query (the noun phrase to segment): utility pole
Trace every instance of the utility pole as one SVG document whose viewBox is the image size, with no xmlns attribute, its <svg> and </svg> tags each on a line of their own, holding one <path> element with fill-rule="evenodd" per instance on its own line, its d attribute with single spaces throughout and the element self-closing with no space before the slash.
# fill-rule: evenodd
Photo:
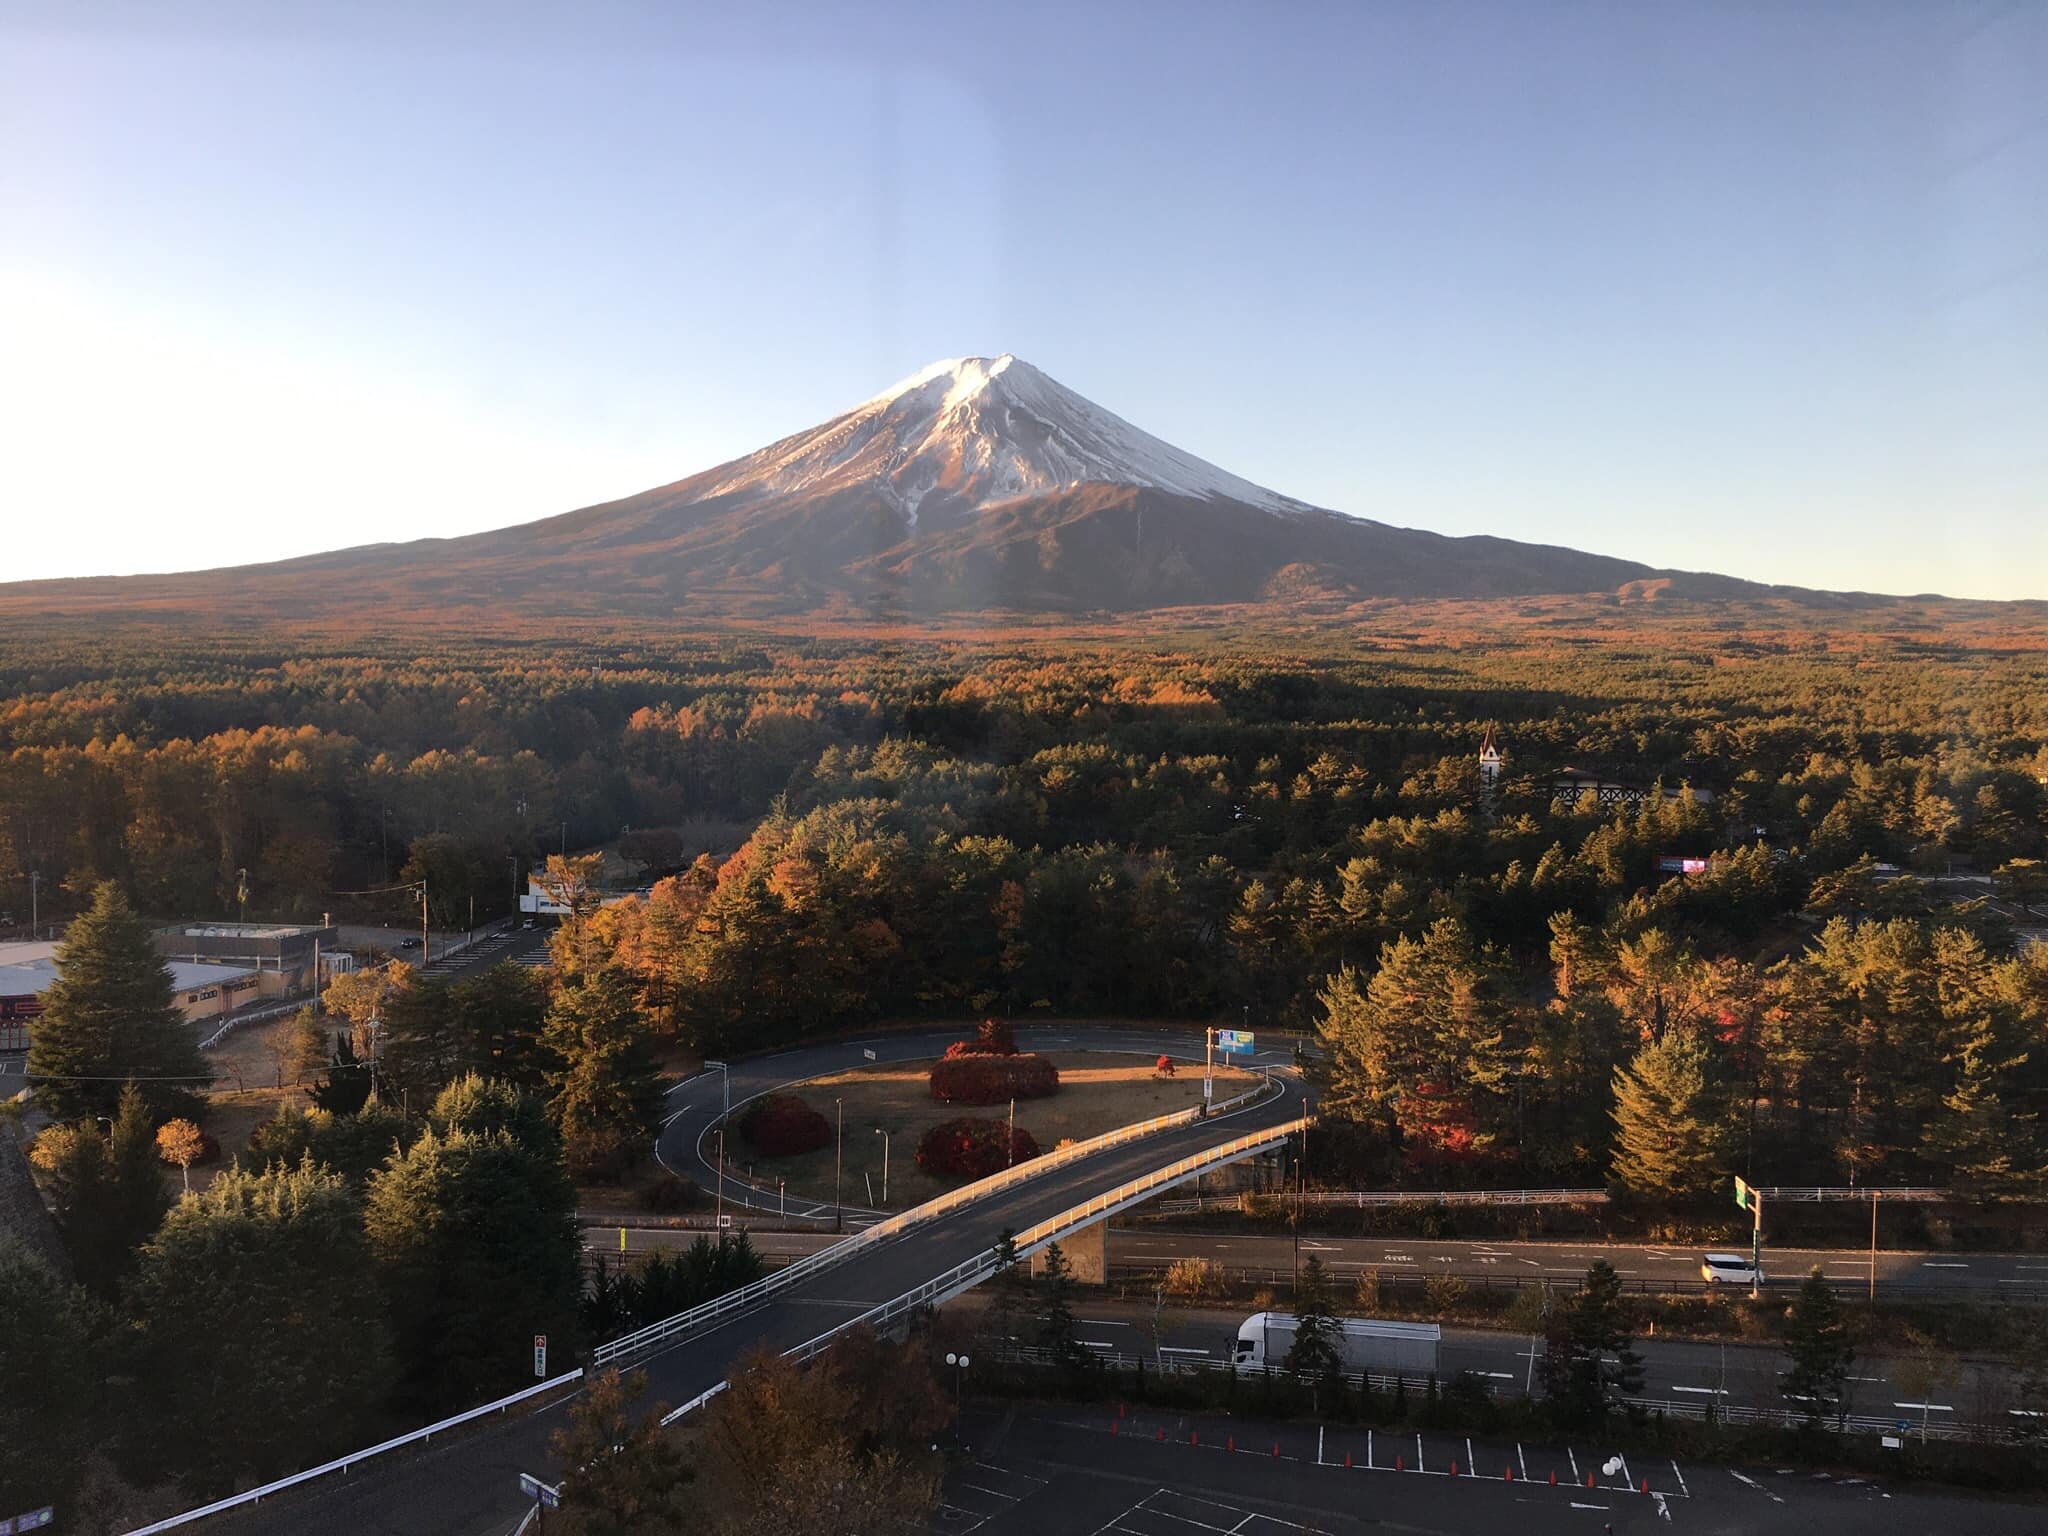
<svg viewBox="0 0 2048 1536">
<path fill-rule="evenodd" d="M 1203 1112 L 1206 1117 L 1213 1098 L 1213 1051 L 1215 1032 L 1214 1027 L 1205 1027 L 1205 1063 L 1203 1089 Z"/>
<path fill-rule="evenodd" d="M 29 876 L 32 896 L 32 919 L 30 936 L 32 940 L 40 938 L 39 917 L 39 887 L 43 877 L 39 871 L 32 871 Z"/>
<path fill-rule="evenodd" d="M 1014 1125 L 1016 1100 L 1013 1096 L 1009 1101 L 1008 1122 L 1008 1129 L 1006 1145 L 1006 1169 L 1014 1167 L 1014 1141 L 1015 1129 Z"/>
<path fill-rule="evenodd" d="M 512 897 L 510 910 L 515 921 L 519 911 L 519 859 L 516 853 L 509 857 L 512 875 L 511 897 Z"/>
<path fill-rule="evenodd" d="M 882 1197 L 881 1204 L 885 1210 L 888 1205 L 889 1146 L 889 1134 L 887 1130 L 878 1128 L 875 1133 L 880 1135 L 884 1142 L 884 1158 Z"/>
<path fill-rule="evenodd" d="M 1878 1206 L 1879 1191 L 1875 1185 L 1869 1189 L 1871 1209 L 1870 1246 L 1868 1287 L 1868 1298 L 1874 1302 L 1875 1298 L 1875 1273 L 1877 1246 Z"/>
<path fill-rule="evenodd" d="M 422 962 L 423 966 L 431 962 L 430 932 L 428 925 L 428 883 L 423 879 L 419 885 L 422 940 Z"/>
<path fill-rule="evenodd" d="M 835 1183 L 834 1216 L 835 1233 L 843 1230 L 842 1178 L 843 1168 L 843 1099 L 835 1099 L 837 1126 L 835 1145 Z"/>
</svg>

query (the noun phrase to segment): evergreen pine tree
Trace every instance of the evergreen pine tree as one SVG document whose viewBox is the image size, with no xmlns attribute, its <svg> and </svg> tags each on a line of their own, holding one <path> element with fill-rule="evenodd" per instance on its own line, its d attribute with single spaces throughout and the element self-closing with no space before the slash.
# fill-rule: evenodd
<svg viewBox="0 0 2048 1536">
<path fill-rule="evenodd" d="M 1011 1231 L 1005 1228 L 994 1246 L 995 1267 L 989 1283 L 989 1304 L 983 1315 L 983 1326 L 994 1348 L 1006 1355 L 1022 1342 L 1022 1320 L 1033 1311 L 1033 1282 L 1027 1265 L 1019 1260 Z"/>
<path fill-rule="evenodd" d="M 1285 1357 L 1285 1369 L 1298 1380 L 1312 1382 L 1341 1373 L 1342 1357 L 1337 1340 L 1339 1326 L 1331 1287 L 1319 1256 L 1311 1254 L 1298 1274 L 1294 1298 L 1295 1335 Z"/>
<path fill-rule="evenodd" d="M 1817 1266 L 1808 1274 L 1788 1312 L 1785 1349 L 1792 1366 L 1783 1376 L 1781 1394 L 1798 1405 L 1812 1424 L 1836 1414 L 1842 1405 L 1845 1382 L 1855 1356 L 1847 1324 L 1835 1292 Z"/>
<path fill-rule="evenodd" d="M 376 1061 L 382 1092 L 413 1114 L 421 1113 L 445 1087 L 475 1065 L 459 1026 L 448 984 L 427 980 L 411 967 L 396 963 L 390 967 L 392 983 L 381 1004 L 382 1033 Z"/>
<path fill-rule="evenodd" d="M 358 1059 L 349 1032 L 335 1034 L 330 1064 L 321 1082 L 311 1089 L 310 1096 L 316 1107 L 338 1115 L 354 1115 L 369 1101 L 372 1085 L 372 1071 L 369 1063 Z"/>
<path fill-rule="evenodd" d="M 97 889 L 91 908 L 71 924 L 57 953 L 58 978 L 44 995 L 44 1009 L 31 1030 L 28 1070 L 39 1104 L 53 1119 L 67 1120 L 114 1111 L 124 1079 L 138 1082 L 158 1117 L 201 1118 L 204 1089 L 211 1076 L 192 1029 L 178 1012 L 171 975 L 144 921 L 133 911 L 119 887 L 108 881 Z"/>
<path fill-rule="evenodd" d="M 581 1177 L 616 1178 L 650 1151 L 662 1098 L 653 1044 L 638 1009 L 634 987 L 621 968 L 609 963 L 585 968 L 579 980 L 562 987 L 550 1011 L 542 1042 L 555 1065 L 548 1075 L 550 1111 L 561 1131 L 572 1169 Z"/>
<path fill-rule="evenodd" d="M 390 1358 L 355 1196 L 341 1176 L 306 1161 L 291 1170 L 277 1165 L 260 1174 L 226 1170 L 203 1192 L 182 1200 L 144 1251 L 128 1298 L 136 1326 L 131 1361 L 137 1415 L 122 1461 L 138 1475 L 153 1478 L 174 1471 L 195 1494 L 224 1493 L 242 1476 L 278 1476 L 360 1442 L 390 1382 Z"/>
<path fill-rule="evenodd" d="M 1735 1148 L 1735 1128 L 1729 1098 L 1701 1036 L 1695 1031 L 1674 1029 L 1644 1048 L 1614 1078 L 1616 1141 L 1612 1170 L 1618 1182 L 1639 1193 L 1666 1198 L 1695 1198 L 1711 1192 L 1722 1180 Z"/>
<path fill-rule="evenodd" d="M 0 1234 L 0 1509 L 17 1512 L 55 1504 L 69 1521 L 72 1501 L 89 1454 L 102 1440 L 103 1428 L 93 1411 L 103 1373 L 93 1329 L 91 1304 L 35 1257 Z"/>
<path fill-rule="evenodd" d="M 1083 1369 L 1092 1362 L 1092 1358 L 1078 1341 L 1071 1301 L 1073 1285 L 1070 1266 L 1056 1241 L 1044 1249 L 1044 1265 L 1037 1286 L 1041 1310 L 1036 1344 L 1057 1362 L 1072 1369 Z"/>
<path fill-rule="evenodd" d="M 1568 1385 L 1563 1397 L 1570 1411 L 1580 1422 L 1594 1422 L 1621 1407 L 1623 1399 L 1641 1394 L 1644 1381 L 1642 1357 L 1634 1348 L 1627 1307 L 1622 1298 L 1620 1278 L 1605 1259 L 1594 1260 L 1569 1308 L 1565 1327 L 1569 1350 Z"/>
<path fill-rule="evenodd" d="M 2010 1106 L 2005 1095 L 2028 1055 L 2003 1047 L 1995 1019 L 1986 1013 L 1967 1022 L 1952 1060 L 1955 1084 L 1925 1132 L 1923 1146 L 1929 1158 L 1950 1169 L 1950 1184 L 1981 1193 L 2010 1196 L 2039 1192 L 2043 1177 L 2042 1158 L 2034 1116 Z"/>
<path fill-rule="evenodd" d="M 287 1084 L 296 1086 L 308 1083 L 327 1063 L 329 1052 L 328 1032 L 311 1006 L 296 1011 L 286 1026 L 280 1058 L 281 1074 Z"/>
</svg>

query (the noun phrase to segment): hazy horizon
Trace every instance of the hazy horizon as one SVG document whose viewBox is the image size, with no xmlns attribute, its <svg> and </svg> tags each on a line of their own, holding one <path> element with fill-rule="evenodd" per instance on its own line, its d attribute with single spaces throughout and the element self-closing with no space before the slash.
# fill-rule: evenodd
<svg viewBox="0 0 2048 1536">
<path fill-rule="evenodd" d="M 0 16 L 10 247 L 0 259 L 0 504 L 9 525 L 0 581 L 209 568 L 524 523 L 681 479 L 823 421 L 937 358 L 1010 352 L 1174 446 L 1290 497 L 1393 525 L 1557 544 L 1661 566 L 1829 589 L 2048 599 L 2048 142 L 2032 91 L 2048 58 L 2048 11 L 1897 4 L 1791 14 L 1698 5 L 1652 12 L 1507 7 L 1043 7 L 1031 28 L 902 3 L 854 16 L 812 6 L 770 20 L 603 4 L 562 20 L 540 7 L 361 7 L 316 21 L 246 5 L 62 7 L 30 2 Z"/>
</svg>

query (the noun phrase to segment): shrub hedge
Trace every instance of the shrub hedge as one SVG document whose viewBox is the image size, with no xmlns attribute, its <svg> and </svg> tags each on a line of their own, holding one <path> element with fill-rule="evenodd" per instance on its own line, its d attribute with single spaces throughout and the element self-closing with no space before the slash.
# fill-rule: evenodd
<svg viewBox="0 0 2048 1536">
<path fill-rule="evenodd" d="M 975 1039 L 954 1041 L 948 1048 L 945 1054 L 948 1059 L 979 1055 L 1011 1056 L 1018 1054 L 1012 1027 L 1007 1021 L 990 1018 L 981 1022 Z"/>
<path fill-rule="evenodd" d="M 933 1066 L 929 1077 L 931 1097 L 943 1101 L 974 1105 L 991 1105 L 1011 1100 L 1049 1097 L 1059 1090 L 1059 1073 L 1048 1059 L 1029 1053 L 1006 1055 L 973 1054 L 943 1058 Z"/>
<path fill-rule="evenodd" d="M 936 1177 L 983 1178 L 1040 1155 L 1040 1149 L 1028 1130 L 1018 1127 L 1006 1151 L 1007 1121 L 992 1118 L 958 1117 L 930 1128 L 919 1141 L 915 1158 L 921 1171 Z"/>
<path fill-rule="evenodd" d="M 738 1120 L 738 1132 L 758 1154 L 764 1156 L 787 1156 L 811 1151 L 830 1143 L 833 1133 L 832 1124 L 825 1116 L 796 1095 L 776 1094 L 757 1099 Z"/>
</svg>

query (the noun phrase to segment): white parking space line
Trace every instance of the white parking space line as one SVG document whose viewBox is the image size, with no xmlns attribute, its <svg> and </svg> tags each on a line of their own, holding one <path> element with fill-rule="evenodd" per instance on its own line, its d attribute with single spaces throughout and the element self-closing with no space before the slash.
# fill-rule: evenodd
<svg viewBox="0 0 2048 1536">
<path fill-rule="evenodd" d="M 1900 1409 L 1905 1409 L 1929 1412 L 1953 1412 L 1953 1406 L 1918 1402 L 1894 1402 L 1893 1407 Z"/>
</svg>

